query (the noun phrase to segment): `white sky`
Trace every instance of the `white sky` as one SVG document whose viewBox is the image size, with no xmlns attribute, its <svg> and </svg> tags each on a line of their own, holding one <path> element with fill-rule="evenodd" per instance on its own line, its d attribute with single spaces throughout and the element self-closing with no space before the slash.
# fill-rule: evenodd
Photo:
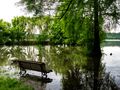
<svg viewBox="0 0 120 90">
<path fill-rule="evenodd" d="M 2 20 L 10 22 L 12 21 L 10 20 L 16 16 L 22 16 L 22 15 L 26 16 L 30 16 L 30 14 L 28 14 L 24 11 L 22 7 L 17 6 L 16 3 L 20 1 L 21 0 L 1 0 L 0 5 L 0 19 L 4 19 Z M 120 25 L 119 27 L 118 26 L 116 30 L 111 30 L 114 32 L 120 32 L 119 28 L 120 28 Z"/>
<path fill-rule="evenodd" d="M 2 19 L 6 21 L 10 22 L 12 18 L 15 18 L 13 17 L 18 16 L 27 15 L 27 13 L 22 10 L 22 7 L 18 7 L 16 4 L 15 6 L 16 2 L 21 1 L 19 0 L 1 0 L 0 5 L 0 19 Z"/>
</svg>

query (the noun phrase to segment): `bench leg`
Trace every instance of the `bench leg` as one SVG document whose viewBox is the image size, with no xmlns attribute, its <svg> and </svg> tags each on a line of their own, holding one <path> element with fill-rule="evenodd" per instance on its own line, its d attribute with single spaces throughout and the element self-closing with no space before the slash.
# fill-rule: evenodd
<svg viewBox="0 0 120 90">
<path fill-rule="evenodd" d="M 26 72 L 26 70 L 24 69 L 20 69 L 20 73 L 19 71 L 20 76 L 25 76 Z"/>
</svg>

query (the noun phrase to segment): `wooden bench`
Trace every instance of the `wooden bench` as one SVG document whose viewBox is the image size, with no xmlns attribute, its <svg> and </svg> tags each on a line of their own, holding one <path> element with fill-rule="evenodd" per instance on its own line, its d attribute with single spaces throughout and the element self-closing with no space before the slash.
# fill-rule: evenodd
<svg viewBox="0 0 120 90">
<path fill-rule="evenodd" d="M 45 65 L 45 63 L 41 62 L 32 61 L 24 60 L 25 61 L 21 60 L 12 60 L 13 64 L 17 64 L 19 66 L 20 70 L 20 75 L 22 75 L 22 76 L 26 74 L 26 70 L 31 70 L 38 71 L 42 73 L 42 77 L 43 76 L 47 77 L 47 73 L 52 72 L 52 70 L 47 69 Z"/>
</svg>

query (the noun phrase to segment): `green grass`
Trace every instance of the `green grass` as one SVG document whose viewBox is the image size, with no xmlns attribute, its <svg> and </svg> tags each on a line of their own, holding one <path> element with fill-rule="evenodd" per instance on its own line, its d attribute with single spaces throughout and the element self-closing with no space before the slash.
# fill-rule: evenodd
<svg viewBox="0 0 120 90">
<path fill-rule="evenodd" d="M 31 86 L 26 85 L 22 82 L 16 79 L 12 79 L 8 77 L 0 77 L 0 90 L 33 90 L 33 88 L 29 87 Z"/>
</svg>

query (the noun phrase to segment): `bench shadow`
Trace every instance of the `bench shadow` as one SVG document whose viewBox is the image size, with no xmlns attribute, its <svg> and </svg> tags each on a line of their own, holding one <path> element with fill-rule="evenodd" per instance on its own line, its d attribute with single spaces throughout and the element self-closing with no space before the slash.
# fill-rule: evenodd
<svg viewBox="0 0 120 90">
<path fill-rule="evenodd" d="M 46 90 L 47 84 L 52 82 L 54 80 L 46 77 L 37 76 L 28 74 L 24 75 L 26 76 L 21 76 L 20 79 L 22 81 L 26 84 L 31 86 L 34 90 Z"/>
<path fill-rule="evenodd" d="M 52 79 L 45 77 L 39 76 L 28 74 L 27 74 L 24 76 L 19 77 L 22 79 L 29 79 L 35 81 L 39 81 L 43 83 L 51 83 L 52 81 Z"/>
</svg>

